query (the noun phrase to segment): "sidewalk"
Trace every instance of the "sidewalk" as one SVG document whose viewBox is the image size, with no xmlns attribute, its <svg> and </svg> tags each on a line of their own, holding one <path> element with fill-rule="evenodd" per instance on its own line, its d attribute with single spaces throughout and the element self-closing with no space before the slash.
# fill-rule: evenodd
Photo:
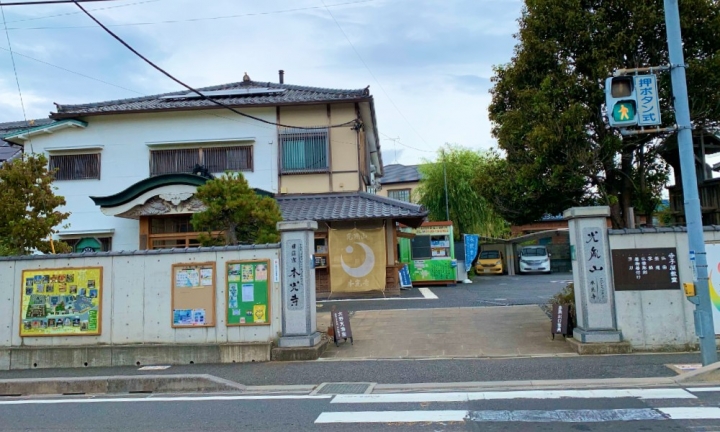
<svg viewBox="0 0 720 432">
<path fill-rule="evenodd" d="M 323 359 L 388 359 L 411 358 L 469 358 L 535 356 L 545 355 L 570 356 L 576 355 L 561 335 L 552 339 L 550 332 L 550 320 L 537 305 L 529 306 L 392 310 L 358 311 L 351 315 L 350 320 L 354 343 L 342 342 L 338 348 L 332 343 L 324 355 Z M 330 323 L 330 312 L 318 312 L 318 330 L 325 333 Z"/>
</svg>

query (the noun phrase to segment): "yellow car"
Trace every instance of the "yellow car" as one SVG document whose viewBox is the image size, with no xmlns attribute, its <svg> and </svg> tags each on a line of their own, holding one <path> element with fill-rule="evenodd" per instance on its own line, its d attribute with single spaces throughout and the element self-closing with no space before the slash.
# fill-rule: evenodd
<svg viewBox="0 0 720 432">
<path fill-rule="evenodd" d="M 482 251 L 479 256 L 475 268 L 476 274 L 480 275 L 483 274 L 504 274 L 504 260 L 502 252 L 494 250 L 488 250 L 486 251 Z"/>
</svg>

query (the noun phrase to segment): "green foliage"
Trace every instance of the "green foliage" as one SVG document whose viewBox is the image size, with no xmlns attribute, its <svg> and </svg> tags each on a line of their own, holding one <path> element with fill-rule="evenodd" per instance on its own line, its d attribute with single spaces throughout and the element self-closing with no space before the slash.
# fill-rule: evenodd
<svg viewBox="0 0 720 432">
<path fill-rule="evenodd" d="M 283 219 L 277 203 L 273 198 L 258 196 L 241 173 L 226 173 L 220 177 L 209 181 L 197 189 L 196 197 L 207 207 L 204 211 L 194 214 L 192 218 L 192 223 L 195 230 L 204 233 L 198 237 L 202 246 L 276 243 L 281 239 L 276 229 L 276 224 Z"/>
<path fill-rule="evenodd" d="M 3 163 L 0 167 L 0 200 L 2 207 L 0 214 L 0 255 L 6 256 L 30 254 L 35 250 L 45 253 L 51 252 L 50 237 L 57 232 L 55 228 L 68 217 L 69 213 L 58 211 L 57 208 L 66 204 L 65 199 L 54 194 L 53 179 L 52 173 L 48 171 L 48 160 L 44 155 L 29 154 L 15 160 Z M 62 242 L 56 243 L 59 248 L 58 253 L 65 252 L 69 249 L 64 247 Z"/>
<path fill-rule="evenodd" d="M 455 236 L 459 238 L 461 234 L 478 234 L 483 236 L 499 238 L 509 235 L 509 227 L 506 221 L 497 215 L 475 186 L 476 180 L 476 175 L 484 170 L 486 165 L 491 162 L 492 155 L 461 147 L 448 145 L 440 150 L 436 162 L 427 161 L 419 167 L 423 178 L 417 190 L 418 202 L 428 209 L 430 221 L 443 221 L 447 219 L 446 210 L 445 176 L 447 176 L 447 194 L 450 219 L 453 223 Z"/>
<path fill-rule="evenodd" d="M 672 149 L 664 148 L 666 136 L 645 135 L 625 138 L 605 125 L 604 81 L 615 69 L 668 64 L 662 0 L 597 0 L 581 2 L 577 0 L 527 0 L 519 23 L 518 44 L 510 64 L 495 67 L 490 112 L 494 135 L 507 156 L 507 170 L 520 185 L 505 193 L 512 199 L 504 207 L 524 209 L 518 215 L 499 213 L 515 223 L 532 222 L 544 213 L 536 203 L 542 202 L 551 214 L 573 205 L 582 205 L 592 202 L 611 206 L 614 226 L 626 226 L 627 208 L 634 205 L 646 213 L 654 210 L 658 195 L 668 178 L 668 166 L 661 156 Z M 682 30 L 687 63 L 692 116 L 695 124 L 716 125 L 720 119 L 720 107 L 717 101 L 720 94 L 720 31 L 720 3 L 710 0 L 684 0 L 682 4 Z M 672 124 L 671 97 L 669 74 L 659 74 L 661 109 L 666 124 Z"/>
<path fill-rule="evenodd" d="M 563 290 L 552 297 L 550 301 L 550 305 L 569 305 L 571 319 L 575 322 L 576 318 L 575 302 L 574 283 L 571 282 L 565 286 Z"/>
</svg>

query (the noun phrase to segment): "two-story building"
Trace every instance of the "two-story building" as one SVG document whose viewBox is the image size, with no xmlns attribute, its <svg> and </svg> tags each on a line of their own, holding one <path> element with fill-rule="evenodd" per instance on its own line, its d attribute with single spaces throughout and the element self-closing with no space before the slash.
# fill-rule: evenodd
<svg viewBox="0 0 720 432">
<path fill-rule="evenodd" d="M 208 179 L 197 173 L 208 172 L 217 175 L 227 171 L 241 172 L 258 193 L 272 195 L 277 199 L 285 220 L 312 219 L 318 221 L 319 248 L 318 293 L 330 292 L 330 262 L 333 251 L 327 240 L 330 229 L 383 228 L 386 253 L 381 265 L 387 266 L 388 288 L 396 287 L 395 221 L 417 225 L 427 213 L 419 206 L 377 196 L 373 193 L 383 172 L 373 98 L 367 88 L 354 90 L 329 89 L 285 84 L 281 78 L 279 83 L 252 81 L 247 73 L 241 82 L 198 89 L 208 100 L 192 92 L 184 91 L 129 99 L 74 105 L 57 104 L 49 119 L 37 121 L 33 126 L 11 131 L 0 136 L 6 142 L 22 145 L 25 152 L 45 152 L 55 173 L 58 193 L 66 198 L 70 228 L 61 230 L 58 237 L 80 250 L 130 250 L 196 246 L 197 236 L 190 222 L 192 214 L 203 209 L 193 192 Z M 242 114 L 218 106 L 213 100 L 231 107 Z"/>
<path fill-rule="evenodd" d="M 416 190 L 420 183 L 422 176 L 419 169 L 419 165 L 390 164 L 383 167 L 383 174 L 380 180 L 381 188 L 378 194 L 391 198 L 409 202 L 417 202 Z"/>
</svg>

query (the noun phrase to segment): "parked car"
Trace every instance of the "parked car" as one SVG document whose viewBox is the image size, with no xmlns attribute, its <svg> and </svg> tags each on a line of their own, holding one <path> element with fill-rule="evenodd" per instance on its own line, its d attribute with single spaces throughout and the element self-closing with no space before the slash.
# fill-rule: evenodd
<svg viewBox="0 0 720 432">
<path fill-rule="evenodd" d="M 486 251 L 482 251 L 479 256 L 475 268 L 476 274 L 480 275 L 483 274 L 503 274 L 505 269 L 504 264 L 504 258 L 502 252 L 494 250 L 488 250 Z"/>
<path fill-rule="evenodd" d="M 550 255 L 545 246 L 524 246 L 519 253 L 520 265 L 519 264 L 520 273 L 540 272 L 550 274 L 551 272 L 551 268 Z"/>
</svg>

